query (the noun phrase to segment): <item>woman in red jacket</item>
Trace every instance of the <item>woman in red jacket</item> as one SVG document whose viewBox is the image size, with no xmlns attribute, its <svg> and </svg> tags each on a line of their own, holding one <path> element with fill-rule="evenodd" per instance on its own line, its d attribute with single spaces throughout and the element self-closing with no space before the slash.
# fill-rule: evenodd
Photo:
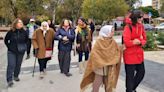
<svg viewBox="0 0 164 92">
<path fill-rule="evenodd" d="M 142 23 L 143 17 L 142 12 L 138 10 L 134 10 L 131 15 L 130 18 L 132 23 L 125 26 L 123 36 L 123 40 L 125 45 L 124 56 L 125 67 L 126 75 L 126 92 L 136 92 L 136 89 L 143 79 L 144 77 L 145 72 L 144 63 L 144 50 L 142 48 L 146 43 L 146 35 L 143 24 Z"/>
</svg>

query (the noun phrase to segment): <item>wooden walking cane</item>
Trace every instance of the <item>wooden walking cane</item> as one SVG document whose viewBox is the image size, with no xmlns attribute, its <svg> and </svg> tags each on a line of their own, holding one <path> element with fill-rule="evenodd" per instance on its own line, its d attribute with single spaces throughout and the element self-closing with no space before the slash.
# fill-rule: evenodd
<svg viewBox="0 0 164 92">
<path fill-rule="evenodd" d="M 35 70 L 36 64 L 36 62 L 37 58 L 35 56 L 35 59 L 33 71 L 32 77 L 34 77 Z"/>
</svg>

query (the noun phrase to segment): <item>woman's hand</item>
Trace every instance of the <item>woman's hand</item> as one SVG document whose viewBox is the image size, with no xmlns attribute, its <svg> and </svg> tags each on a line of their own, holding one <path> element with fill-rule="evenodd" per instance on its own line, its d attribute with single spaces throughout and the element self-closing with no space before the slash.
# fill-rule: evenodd
<svg viewBox="0 0 164 92">
<path fill-rule="evenodd" d="M 80 46 L 80 44 L 77 44 L 76 47 L 79 48 Z"/>
<path fill-rule="evenodd" d="M 37 48 L 38 49 L 34 49 L 33 53 L 35 57 L 37 57 L 39 49 Z"/>
<path fill-rule="evenodd" d="M 142 44 L 141 43 L 141 41 L 137 39 L 134 39 L 133 42 L 133 44 L 138 45 Z"/>
<path fill-rule="evenodd" d="M 89 36 L 86 36 L 87 41 L 89 38 Z"/>
<path fill-rule="evenodd" d="M 65 37 L 64 35 L 63 40 L 64 41 L 68 41 L 69 40 L 66 35 Z"/>
</svg>

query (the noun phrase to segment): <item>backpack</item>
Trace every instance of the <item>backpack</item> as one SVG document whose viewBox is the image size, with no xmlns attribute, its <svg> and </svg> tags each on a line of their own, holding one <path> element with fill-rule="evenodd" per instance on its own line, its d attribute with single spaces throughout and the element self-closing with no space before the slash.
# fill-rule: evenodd
<svg viewBox="0 0 164 92">
<path fill-rule="evenodd" d="M 131 33 L 132 31 L 132 26 L 130 24 L 126 24 L 129 26 Z M 122 37 L 122 44 L 124 44 L 123 38 L 123 34 Z"/>
</svg>

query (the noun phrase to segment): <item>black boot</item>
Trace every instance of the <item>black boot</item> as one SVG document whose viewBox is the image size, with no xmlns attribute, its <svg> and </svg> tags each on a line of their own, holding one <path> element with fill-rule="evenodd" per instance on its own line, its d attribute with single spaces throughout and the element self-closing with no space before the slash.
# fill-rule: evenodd
<svg viewBox="0 0 164 92">
<path fill-rule="evenodd" d="M 72 76 L 72 74 L 70 73 L 66 73 L 64 74 L 68 77 Z"/>
<path fill-rule="evenodd" d="M 31 58 L 30 57 L 29 53 L 26 58 L 27 59 Z"/>
<path fill-rule="evenodd" d="M 13 81 L 9 81 L 11 82 L 8 82 L 8 87 L 13 87 L 14 84 Z"/>
<path fill-rule="evenodd" d="M 13 79 L 17 82 L 19 82 L 21 80 L 17 77 L 16 77 Z"/>
</svg>

